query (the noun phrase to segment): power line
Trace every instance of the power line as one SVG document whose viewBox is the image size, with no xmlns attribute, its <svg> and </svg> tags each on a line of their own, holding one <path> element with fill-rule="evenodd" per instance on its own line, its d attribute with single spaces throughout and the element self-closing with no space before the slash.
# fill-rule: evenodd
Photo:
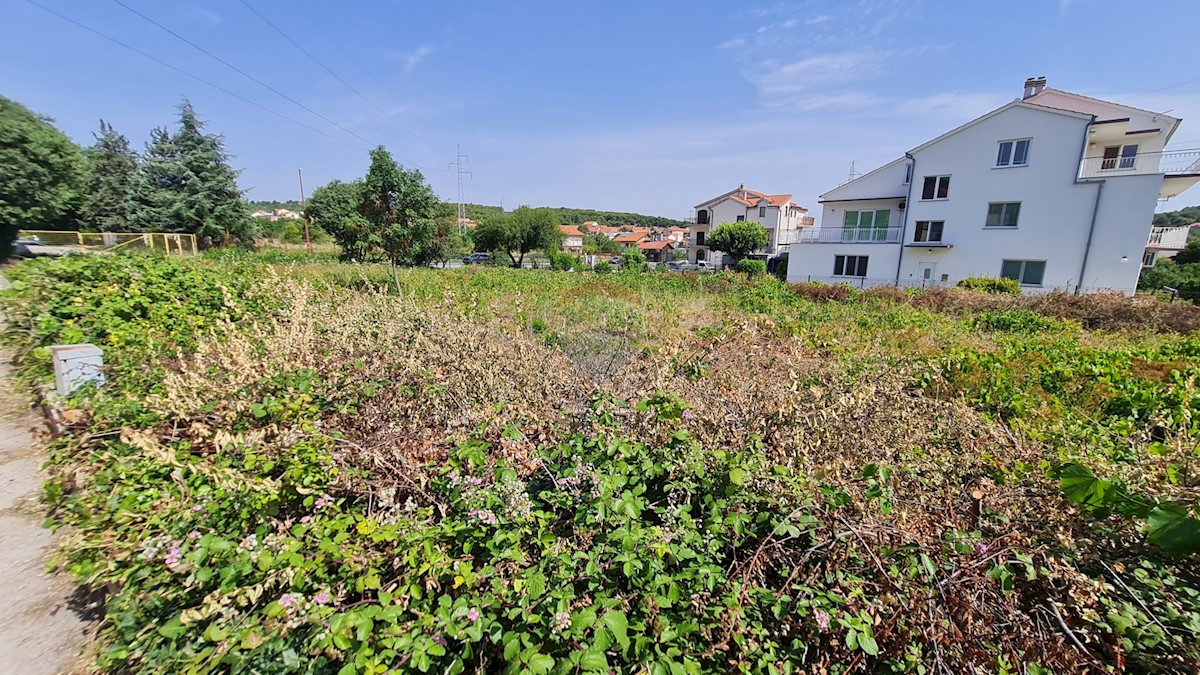
<svg viewBox="0 0 1200 675">
<path fill-rule="evenodd" d="M 377 111 L 382 114 L 403 130 L 415 137 L 418 136 L 398 121 L 389 113 L 376 104 L 321 61 L 281 29 L 259 12 L 246 0 L 241 0 L 242 4 L 296 48 L 365 102 Z M 420 165 L 410 160 L 406 160 L 402 157 L 396 156 L 408 163 L 436 174 L 438 172 Z M 446 174 L 438 174 L 447 177 L 451 177 Z"/>
<path fill-rule="evenodd" d="M 294 7 L 309 20 L 326 38 L 344 54 L 377 85 L 390 96 L 393 102 L 399 103 L 400 98 L 364 64 L 348 50 L 319 22 L 301 5 Z M 449 153 L 439 148 L 406 126 L 396 122 L 402 128 L 426 145 L 441 154 L 449 156 Z"/>
<path fill-rule="evenodd" d="M 251 75 L 245 71 L 222 59 L 206 49 L 191 41 L 131 7 L 121 0 L 111 0 L 115 3 L 167 33 L 182 41 L 220 63 L 274 93 L 286 99 L 292 103 L 362 141 L 369 146 L 379 145 L 349 129 L 308 107 L 281 91 Z"/>
<path fill-rule="evenodd" d="M 299 126 L 351 147 L 361 150 L 368 150 L 366 147 L 350 142 L 304 123 L 254 101 L 212 82 L 193 74 L 115 38 L 79 22 L 33 0 L 24 0 L 28 3 L 75 26 L 107 40 L 143 57 L 215 89 L 227 95 L 242 101 Z"/>
<path fill-rule="evenodd" d="M 1119 99 L 1115 102 L 1121 102 L 1149 94 L 1155 93 L 1176 87 L 1196 82 L 1200 82 L 1200 78 L 1194 78 L 1184 81 L 1169 85 L 1152 90 L 1146 91 Z"/>
</svg>

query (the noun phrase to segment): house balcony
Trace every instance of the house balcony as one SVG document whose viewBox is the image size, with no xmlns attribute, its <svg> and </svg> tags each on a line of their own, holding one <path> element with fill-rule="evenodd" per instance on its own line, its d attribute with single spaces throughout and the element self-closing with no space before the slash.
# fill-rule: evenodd
<svg viewBox="0 0 1200 675">
<path fill-rule="evenodd" d="M 1146 153 L 1138 153 L 1133 155 L 1113 157 L 1087 157 L 1080 162 L 1079 179 L 1107 178 L 1119 176 L 1164 174 L 1164 184 L 1160 191 L 1160 200 L 1176 196 L 1200 181 L 1200 149 Z"/>
<path fill-rule="evenodd" d="M 888 227 L 886 228 L 807 228 L 802 230 L 796 244 L 846 244 L 850 243 L 861 244 L 898 244 L 901 240 L 901 227 Z"/>
<path fill-rule="evenodd" d="M 1165 250 L 1181 250 L 1186 247 L 1190 228 L 1186 226 L 1181 227 L 1153 227 L 1150 233 L 1147 248 Z"/>
</svg>

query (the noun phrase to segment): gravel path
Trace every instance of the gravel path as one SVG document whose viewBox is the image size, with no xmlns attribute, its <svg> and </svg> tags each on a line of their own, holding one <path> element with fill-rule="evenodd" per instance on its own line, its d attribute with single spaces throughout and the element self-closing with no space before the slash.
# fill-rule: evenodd
<svg viewBox="0 0 1200 675">
<path fill-rule="evenodd" d="M 43 457 L 32 437 L 32 430 L 41 425 L 41 419 L 29 408 L 27 399 L 14 392 L 7 355 L 0 354 L 0 674 L 41 675 L 75 672 L 81 663 L 79 655 L 91 626 L 73 607 L 73 588 L 69 580 L 45 572 L 53 540 L 51 532 L 41 526 L 46 514 L 38 496 L 44 476 L 40 470 Z"/>
</svg>

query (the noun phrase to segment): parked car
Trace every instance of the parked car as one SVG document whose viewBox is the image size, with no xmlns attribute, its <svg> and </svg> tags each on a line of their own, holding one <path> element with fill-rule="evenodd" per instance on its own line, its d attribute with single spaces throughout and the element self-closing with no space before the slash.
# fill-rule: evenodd
<svg viewBox="0 0 1200 675">
<path fill-rule="evenodd" d="M 464 265 L 481 264 L 488 262 L 489 258 L 489 254 L 486 252 L 475 252 L 465 257 L 464 257 L 462 261 Z"/>
<path fill-rule="evenodd" d="M 685 261 L 674 261 L 667 264 L 667 270 L 671 272 L 680 272 L 697 271 L 701 268 L 696 263 L 692 263 Z"/>
<path fill-rule="evenodd" d="M 609 261 L 610 265 L 620 265 L 624 262 L 620 256 L 613 256 Z"/>
</svg>

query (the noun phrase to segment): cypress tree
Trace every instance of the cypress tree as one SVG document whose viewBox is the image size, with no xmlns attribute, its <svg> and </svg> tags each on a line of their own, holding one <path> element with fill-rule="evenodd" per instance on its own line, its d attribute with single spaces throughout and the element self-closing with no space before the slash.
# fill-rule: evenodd
<svg viewBox="0 0 1200 675">
<path fill-rule="evenodd" d="M 127 138 L 113 129 L 112 125 L 100 120 L 100 134 L 95 134 L 95 144 L 85 152 L 88 170 L 87 181 L 81 212 L 82 228 L 110 232 L 125 232 L 130 230 L 129 217 L 138 168 L 138 156 L 132 149 Z"/>
<path fill-rule="evenodd" d="M 131 232 L 184 232 L 177 218 L 185 178 L 178 151 L 169 133 L 164 127 L 152 129 L 150 140 L 147 144 L 135 178 L 128 216 L 128 222 Z"/>
<path fill-rule="evenodd" d="M 231 157 L 224 151 L 224 139 L 222 135 L 204 133 L 205 125 L 198 118 L 190 102 L 185 99 L 180 106 L 180 128 L 170 139 L 176 151 L 183 178 L 175 214 L 177 221 L 175 230 L 227 241 L 252 239 L 255 226 L 249 216 L 249 208 L 237 183 L 238 172 L 229 165 Z"/>
</svg>

